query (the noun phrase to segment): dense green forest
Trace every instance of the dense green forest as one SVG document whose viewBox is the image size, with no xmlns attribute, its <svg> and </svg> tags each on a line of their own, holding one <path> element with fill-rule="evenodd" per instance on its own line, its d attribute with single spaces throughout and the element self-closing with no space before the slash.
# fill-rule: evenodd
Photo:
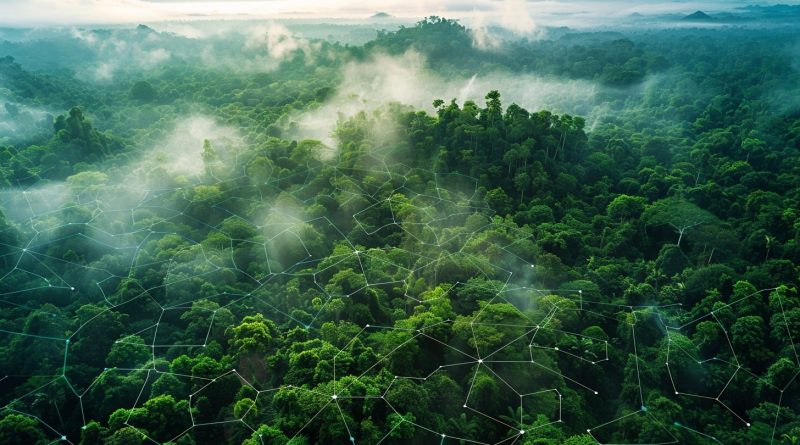
<svg viewBox="0 0 800 445">
<path fill-rule="evenodd" d="M 274 23 L 252 35 L 236 30 L 198 38 L 152 26 L 0 32 L 0 364 L 0 444 L 347 444 L 800 444 L 800 268 L 800 35 L 796 26 L 665 27 L 588 30 L 552 29 L 537 38 L 499 39 L 490 48 L 476 44 L 476 32 L 457 21 L 434 17 L 372 33 L 363 26 L 348 31 L 329 25 L 318 33 L 354 35 L 354 42 L 305 37 Z"/>
</svg>

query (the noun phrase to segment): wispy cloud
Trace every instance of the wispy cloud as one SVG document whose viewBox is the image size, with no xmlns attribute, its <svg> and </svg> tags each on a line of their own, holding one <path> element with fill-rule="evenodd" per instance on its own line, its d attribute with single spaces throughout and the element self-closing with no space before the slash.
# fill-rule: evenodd
<svg viewBox="0 0 800 445">
<path fill-rule="evenodd" d="M 538 1 L 512 0 L 421 0 L 417 1 L 397 0 L 379 0 L 367 2 L 356 0 L 243 0 L 219 1 L 175 0 L 3 0 L 0 4 L 0 25 L 13 26 L 33 26 L 148 22 L 182 19 L 223 18 L 366 18 L 375 12 L 382 11 L 399 17 L 418 18 L 430 15 L 440 15 L 468 19 L 480 15 L 481 19 L 518 33 L 526 33 L 537 23 L 552 24 L 567 23 L 566 16 L 581 19 L 583 25 L 636 12 L 646 14 L 692 12 L 697 9 L 722 10 L 753 3 L 766 3 L 758 0 L 709 0 L 680 2 L 660 0 L 634 2 L 617 0 L 611 1 L 585 0 Z M 798 4 L 798 0 L 783 0 L 782 3 Z"/>
<path fill-rule="evenodd" d="M 331 148 L 335 145 L 332 135 L 338 119 L 352 116 L 363 110 L 370 111 L 379 110 L 394 102 L 433 112 L 432 99 L 439 98 L 449 101 L 455 98 L 460 104 L 469 99 L 483 105 L 485 93 L 498 88 L 506 104 L 515 103 L 531 110 L 548 109 L 582 115 L 590 115 L 597 104 L 596 97 L 597 86 L 591 82 L 576 80 L 562 80 L 527 74 L 492 72 L 465 78 L 443 78 L 430 70 L 424 57 L 412 49 L 402 55 L 392 56 L 384 54 L 374 54 L 368 61 L 351 63 L 345 66 L 342 75 L 343 82 L 338 86 L 336 94 L 317 109 L 294 116 L 296 130 L 287 136 L 320 140 Z"/>
</svg>

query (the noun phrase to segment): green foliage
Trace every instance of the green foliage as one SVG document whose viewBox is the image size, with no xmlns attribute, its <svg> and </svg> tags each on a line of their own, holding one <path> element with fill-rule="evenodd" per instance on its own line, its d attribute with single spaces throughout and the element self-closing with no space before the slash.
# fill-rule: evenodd
<svg viewBox="0 0 800 445">
<path fill-rule="evenodd" d="M 0 442 L 13 445 L 33 444 L 37 445 L 47 443 L 48 441 L 38 422 L 31 417 L 18 414 L 9 414 L 4 416 L 0 422 Z"/>
<path fill-rule="evenodd" d="M 548 37 L 495 42 L 455 21 L 433 16 L 411 26 L 370 34 L 362 46 L 295 37 L 271 26 L 264 43 L 235 32 L 195 40 L 147 28 L 89 31 L 93 37 L 137 48 L 169 48 L 168 59 L 153 66 L 121 66 L 113 81 L 86 82 L 81 75 L 103 57 L 74 38 L 0 42 L 0 49 L 23 54 L 0 59 L 3 132 L 40 108 L 55 112 L 26 137 L 0 135 L 0 372 L 0 443 L 43 444 L 63 439 L 88 444 L 199 444 L 458 443 L 580 444 L 609 443 L 796 443 L 800 434 L 798 391 L 800 216 L 800 126 L 796 106 L 794 27 L 587 32 L 548 28 Z M 478 102 L 428 98 L 433 113 L 393 103 L 339 85 L 377 55 L 422 54 L 429 79 L 507 79 L 547 77 L 554 92 L 587 84 L 598 107 L 563 105 L 587 117 L 525 109 L 511 101 L 528 99 L 500 81 Z M 330 109 L 352 98 L 363 111 L 338 115 Z M 337 124 L 310 138 L 307 119 Z M 212 117 L 213 125 L 185 118 L 191 109 Z M 297 25 L 339 33 L 346 25 Z"/>
</svg>

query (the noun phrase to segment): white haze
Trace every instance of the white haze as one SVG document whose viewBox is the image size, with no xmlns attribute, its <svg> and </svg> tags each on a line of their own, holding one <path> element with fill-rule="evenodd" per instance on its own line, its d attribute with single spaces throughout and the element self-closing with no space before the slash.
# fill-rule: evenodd
<svg viewBox="0 0 800 445">
<path fill-rule="evenodd" d="M 527 74 L 495 72 L 475 75 L 464 78 L 443 78 L 428 70 L 425 58 L 416 51 L 411 50 L 400 56 L 376 54 L 367 62 L 346 64 L 342 77 L 344 80 L 332 98 L 316 109 L 294 117 L 298 127 L 296 132 L 287 136 L 320 140 L 330 147 L 335 146 L 332 133 L 339 118 L 352 116 L 363 110 L 369 111 L 381 109 L 392 103 L 400 103 L 433 112 L 432 99 L 440 98 L 448 102 L 455 98 L 459 104 L 471 99 L 482 106 L 486 93 L 497 88 L 505 105 L 515 103 L 522 107 L 533 111 L 545 108 L 555 112 L 585 115 L 590 114 L 596 102 L 597 86 L 591 82 L 579 80 L 564 80 Z"/>
<path fill-rule="evenodd" d="M 145 161 L 139 168 L 148 169 L 157 166 L 174 175 L 194 176 L 204 172 L 204 165 L 202 156 L 204 141 L 209 140 L 216 153 L 224 154 L 230 149 L 238 147 L 242 144 L 241 137 L 235 129 L 221 124 L 209 117 L 201 115 L 192 115 L 176 121 L 173 128 L 158 146 L 144 156 Z M 155 165 L 150 161 L 155 159 Z"/>
<path fill-rule="evenodd" d="M 21 223 L 30 221 L 34 218 L 39 218 L 51 214 L 56 217 L 60 208 L 67 202 L 70 197 L 69 191 L 63 182 L 49 184 L 27 188 L 10 188 L 0 190 L 0 207 L 5 215 L 16 222 Z M 44 227 L 35 227 L 40 230 Z"/>
<path fill-rule="evenodd" d="M 2 83 L 0 83 L 0 144 L 38 137 L 50 131 L 53 117 L 49 111 L 41 107 L 32 106 L 17 102 L 11 98 L 11 94 L 2 87 Z"/>
<path fill-rule="evenodd" d="M 170 51 L 160 46 L 160 37 L 156 34 L 150 34 L 141 42 L 134 41 L 117 35 L 119 31 L 109 31 L 111 35 L 100 35 L 96 32 L 73 28 L 71 32 L 71 36 L 82 41 L 87 46 L 96 52 L 98 62 L 84 66 L 79 67 L 80 76 L 89 80 L 100 81 L 112 81 L 117 71 L 135 68 L 146 70 L 152 69 L 169 60 L 172 56 Z"/>
<path fill-rule="evenodd" d="M 202 62 L 207 66 L 230 69 L 238 71 L 262 72 L 274 70 L 284 61 L 301 54 L 305 56 L 307 63 L 312 64 L 322 55 L 322 43 L 307 39 L 295 34 L 284 25 L 276 22 L 267 23 L 252 23 L 233 29 L 229 29 L 220 34 L 206 33 L 198 28 L 181 27 L 177 29 L 197 34 L 200 38 L 210 41 L 201 55 Z M 232 35 L 242 41 L 242 51 L 246 56 L 236 53 L 231 54 L 223 49 L 214 46 L 212 40 L 216 37 Z"/>
<path fill-rule="evenodd" d="M 496 22 L 512 31 L 528 25 L 526 15 L 536 21 L 547 21 L 546 26 L 559 26 L 568 23 L 579 26 L 592 26 L 609 18 L 623 17 L 635 12 L 646 14 L 678 13 L 687 14 L 699 9 L 712 12 L 731 9 L 749 4 L 768 4 L 762 0 L 709 0 L 690 2 L 655 0 L 634 2 L 626 1 L 571 0 L 549 1 L 489 0 L 466 1 L 460 0 L 380 0 L 367 2 L 356 0 L 262 0 L 213 2 L 209 1 L 171 0 L 3 0 L 0 4 L 0 25 L 13 26 L 33 26 L 154 22 L 168 20 L 192 20 L 214 18 L 246 19 L 313 18 L 365 19 L 379 10 L 401 18 L 420 18 L 430 15 L 441 15 L 466 19 L 476 11 L 492 17 L 486 24 Z M 784 0 L 780 3 L 798 4 L 798 0 Z M 520 7 L 527 13 L 519 15 Z M 515 3 L 519 6 L 507 6 Z"/>
<path fill-rule="evenodd" d="M 470 17 L 466 18 L 465 22 L 471 30 L 474 46 L 484 50 L 491 50 L 498 49 L 502 44 L 502 37 L 495 32 L 498 27 L 508 32 L 515 38 L 537 38 L 543 36 L 543 30 L 538 27 L 532 16 L 526 0 L 507 0 L 502 2 L 493 10 L 484 11 L 474 10 Z"/>
</svg>

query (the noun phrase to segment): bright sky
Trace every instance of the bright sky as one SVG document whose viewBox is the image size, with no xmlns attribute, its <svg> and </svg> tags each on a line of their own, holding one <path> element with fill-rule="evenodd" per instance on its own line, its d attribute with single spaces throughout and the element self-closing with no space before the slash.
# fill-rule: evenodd
<svg viewBox="0 0 800 445">
<path fill-rule="evenodd" d="M 688 13 L 698 9 L 711 11 L 730 8 L 746 4 L 764 4 L 765 0 L 718 0 L 688 1 L 650 0 L 644 1 L 556 0 L 367 0 L 237 0 L 215 1 L 179 0 L 0 0 L 0 26 L 32 26 L 153 22 L 157 21 L 210 18 L 364 18 L 381 11 L 400 17 L 417 18 L 433 15 L 461 18 L 473 15 L 492 14 L 510 19 L 523 15 L 522 19 L 529 18 L 553 17 L 567 13 L 585 17 L 621 16 L 636 12 L 644 14 L 658 12 Z M 799 0 L 781 0 L 780 3 L 797 4 Z"/>
</svg>

